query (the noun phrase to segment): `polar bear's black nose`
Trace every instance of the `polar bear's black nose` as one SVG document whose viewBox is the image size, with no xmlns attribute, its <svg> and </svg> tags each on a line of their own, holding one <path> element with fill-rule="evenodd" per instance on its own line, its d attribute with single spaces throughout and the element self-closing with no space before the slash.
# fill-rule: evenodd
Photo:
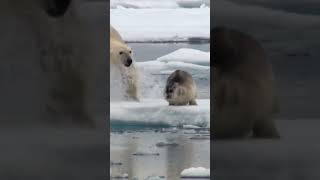
<svg viewBox="0 0 320 180">
<path fill-rule="evenodd" d="M 129 58 L 126 60 L 126 64 L 124 64 L 128 67 L 132 64 L 132 60 L 133 59 Z"/>
</svg>

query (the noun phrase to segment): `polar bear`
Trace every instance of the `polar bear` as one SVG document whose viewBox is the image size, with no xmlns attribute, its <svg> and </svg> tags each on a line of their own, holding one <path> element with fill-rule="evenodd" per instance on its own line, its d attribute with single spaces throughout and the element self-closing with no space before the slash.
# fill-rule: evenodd
<svg viewBox="0 0 320 180">
<path fill-rule="evenodd" d="M 133 100 L 137 101 L 139 100 L 138 95 L 138 73 L 132 57 L 132 51 L 128 46 L 123 40 L 117 30 L 110 26 L 110 68 L 114 68 L 118 69 L 121 75 L 121 79 L 125 89 L 125 95 L 124 95 L 127 100 Z"/>
</svg>

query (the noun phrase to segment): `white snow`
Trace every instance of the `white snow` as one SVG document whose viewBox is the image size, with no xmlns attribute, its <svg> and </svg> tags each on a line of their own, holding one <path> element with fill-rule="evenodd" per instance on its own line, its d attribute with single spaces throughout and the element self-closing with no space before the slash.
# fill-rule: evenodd
<svg viewBox="0 0 320 180">
<path fill-rule="evenodd" d="M 185 169 L 182 171 L 180 176 L 183 178 L 186 177 L 191 178 L 189 177 L 202 178 L 210 178 L 210 169 L 208 169 L 201 167 L 196 167 L 198 168 L 190 167 L 192 168 Z"/>
<path fill-rule="evenodd" d="M 166 124 L 174 126 L 185 124 L 192 124 L 200 126 L 209 127 L 210 125 L 210 99 L 203 99 L 197 100 L 198 104 L 197 106 L 168 106 L 168 104 L 165 100 L 161 99 L 142 99 L 141 102 L 129 102 L 125 101 L 113 102 L 110 103 L 110 117 L 111 121 L 136 122 L 150 124 Z"/>
<path fill-rule="evenodd" d="M 210 8 L 202 8 L 186 9 L 182 8 L 178 9 L 133 9 L 119 8 L 117 9 L 111 9 L 110 16 L 111 25 L 117 29 L 125 41 L 132 42 L 149 42 L 160 41 L 169 42 L 186 41 L 190 41 L 190 38 L 209 39 L 210 35 Z"/>
<path fill-rule="evenodd" d="M 182 62 L 195 64 L 199 65 L 210 66 L 210 52 L 206 52 L 194 49 L 185 48 L 181 48 L 181 49 L 175 51 L 171 53 L 158 58 L 157 60 L 163 62 L 171 62 L 178 61 Z"/>
<path fill-rule="evenodd" d="M 145 8 L 180 8 L 178 7 L 187 8 L 198 8 L 202 6 L 203 4 L 207 6 L 211 5 L 210 4 L 210 0 L 160 0 L 162 1 L 156 0 L 111 0 L 110 3 L 110 8 L 114 9 L 115 8 L 123 7 L 128 8 L 138 8 L 136 9 Z"/>
</svg>

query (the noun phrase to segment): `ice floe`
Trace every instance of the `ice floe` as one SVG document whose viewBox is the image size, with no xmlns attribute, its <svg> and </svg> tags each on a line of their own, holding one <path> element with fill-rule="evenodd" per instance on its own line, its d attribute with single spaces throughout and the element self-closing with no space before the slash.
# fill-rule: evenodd
<svg viewBox="0 0 320 180">
<path fill-rule="evenodd" d="M 192 179 L 201 178 L 210 178 L 210 169 L 208 169 L 201 167 L 195 167 L 197 168 L 192 167 L 191 168 L 185 169 L 181 172 L 181 178 L 194 178 Z"/>
<path fill-rule="evenodd" d="M 135 123 L 156 124 L 167 124 L 173 126 L 177 126 L 185 124 L 194 124 L 199 126 L 206 127 L 210 126 L 210 99 L 198 99 L 198 106 L 168 106 L 168 104 L 165 100 L 161 99 L 142 99 L 141 102 L 129 102 L 125 101 L 111 102 L 110 105 L 110 117 L 111 121 L 119 121 Z"/>
<path fill-rule="evenodd" d="M 197 65 L 210 66 L 210 52 L 206 52 L 194 49 L 185 48 L 181 48 L 171 53 L 158 58 L 157 59 L 158 61 L 165 62 L 180 62 L 196 64 Z"/>
<path fill-rule="evenodd" d="M 114 9 L 123 7 L 124 8 L 134 8 L 138 9 L 151 8 L 199 8 L 202 6 L 209 6 L 210 4 L 210 0 L 160 0 L 162 1 L 156 0 L 111 0 L 110 3 L 110 8 Z"/>
<path fill-rule="evenodd" d="M 165 180 L 165 177 L 163 176 L 148 176 L 148 177 L 144 179 L 146 180 Z"/>
</svg>

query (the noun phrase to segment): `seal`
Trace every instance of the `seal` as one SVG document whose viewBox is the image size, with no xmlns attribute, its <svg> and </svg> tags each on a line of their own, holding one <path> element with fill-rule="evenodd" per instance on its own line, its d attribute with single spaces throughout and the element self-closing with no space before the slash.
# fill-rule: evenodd
<svg viewBox="0 0 320 180">
<path fill-rule="evenodd" d="M 191 75 L 188 73 L 184 71 L 180 70 L 177 70 L 174 72 L 168 77 L 164 93 L 165 98 L 169 103 L 169 105 L 179 106 L 186 105 L 197 105 L 196 100 L 197 94 L 197 90 L 196 85 Z"/>
<path fill-rule="evenodd" d="M 264 50 L 256 40 L 250 36 L 236 30 L 220 27 L 212 30 L 213 38 L 213 101 L 214 105 L 213 112 L 213 134 L 214 138 L 236 138 L 247 137 L 251 134 L 257 138 L 278 138 L 279 134 L 277 130 L 273 116 L 277 110 L 277 105 L 272 68 L 271 64 L 267 60 L 266 55 Z"/>
</svg>

